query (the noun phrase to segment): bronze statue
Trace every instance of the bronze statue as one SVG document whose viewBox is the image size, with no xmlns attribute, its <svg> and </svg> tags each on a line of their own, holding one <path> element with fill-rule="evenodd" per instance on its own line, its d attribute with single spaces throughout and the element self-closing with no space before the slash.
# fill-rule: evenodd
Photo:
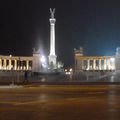
<svg viewBox="0 0 120 120">
<path fill-rule="evenodd" d="M 51 18 L 54 19 L 55 9 L 54 7 L 53 11 L 50 7 Z"/>
</svg>

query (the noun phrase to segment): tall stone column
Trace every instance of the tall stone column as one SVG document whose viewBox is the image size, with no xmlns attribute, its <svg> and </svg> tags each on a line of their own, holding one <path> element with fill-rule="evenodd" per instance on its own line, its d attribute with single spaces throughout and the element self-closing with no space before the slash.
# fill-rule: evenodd
<svg viewBox="0 0 120 120">
<path fill-rule="evenodd" d="M 23 60 L 21 58 L 20 63 L 20 70 L 23 70 Z"/>
<path fill-rule="evenodd" d="M 5 58 L 3 63 L 4 71 L 6 68 L 6 60 Z"/>
<path fill-rule="evenodd" d="M 26 64 L 26 70 L 29 70 L 29 61 L 27 59 Z"/>
<path fill-rule="evenodd" d="M 106 66 L 107 62 L 105 58 L 104 60 L 104 70 L 106 70 L 106 68 L 107 64 Z"/>
<path fill-rule="evenodd" d="M 55 25 L 56 19 L 54 17 L 55 9 L 52 10 L 50 7 L 51 18 L 49 19 L 50 23 L 50 50 L 49 61 L 49 65 L 52 65 L 52 69 L 56 68 L 56 60 L 57 56 L 55 54 Z"/>
<path fill-rule="evenodd" d="M 96 70 L 96 60 L 94 58 L 93 63 L 93 70 Z"/>
<path fill-rule="evenodd" d="M 90 60 L 88 58 L 87 63 L 87 70 L 90 70 Z"/>
<path fill-rule="evenodd" d="M 9 70 L 11 70 L 12 65 L 11 64 L 11 59 L 9 59 L 9 68 L 8 66 Z"/>
<path fill-rule="evenodd" d="M 19 56 L 17 63 L 18 61 L 18 64 L 17 69 L 20 70 L 21 68 L 21 63 L 20 65 L 21 60 Z"/>
</svg>

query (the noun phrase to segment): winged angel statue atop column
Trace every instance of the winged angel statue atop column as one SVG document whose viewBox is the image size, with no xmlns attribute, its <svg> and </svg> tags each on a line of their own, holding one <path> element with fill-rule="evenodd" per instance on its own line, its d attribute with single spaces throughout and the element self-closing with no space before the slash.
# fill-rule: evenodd
<svg viewBox="0 0 120 120">
<path fill-rule="evenodd" d="M 51 18 L 54 18 L 55 10 L 55 8 L 52 10 L 50 7 Z"/>
</svg>

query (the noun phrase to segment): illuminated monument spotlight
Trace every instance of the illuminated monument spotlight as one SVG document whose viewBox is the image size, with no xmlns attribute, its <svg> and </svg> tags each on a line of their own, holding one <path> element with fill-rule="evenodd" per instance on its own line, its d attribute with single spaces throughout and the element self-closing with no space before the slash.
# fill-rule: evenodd
<svg viewBox="0 0 120 120">
<path fill-rule="evenodd" d="M 12 70 L 16 70 L 20 71 L 19 70 L 23 71 L 28 70 L 32 71 L 34 73 L 41 73 L 45 72 L 44 73 L 48 72 L 50 73 L 63 72 L 63 63 L 59 61 L 57 61 L 57 57 L 55 53 L 55 25 L 56 19 L 54 17 L 55 12 L 55 8 L 53 9 L 50 8 L 50 10 L 51 16 L 49 20 L 50 22 L 50 52 L 48 58 L 48 59 L 42 54 L 40 49 L 38 50 L 33 49 L 33 55 L 31 56 L 16 56 L 8 55 L 10 56 L 0 55 L 0 70 L 10 70 L 8 71 Z"/>
<path fill-rule="evenodd" d="M 46 57 L 40 54 L 40 50 L 36 51 L 34 49 L 33 55 L 35 59 L 34 58 L 33 65 L 33 72 L 59 72 L 63 71 L 63 63 L 59 61 L 57 61 L 57 57 L 55 53 L 55 25 L 56 19 L 54 17 L 55 12 L 55 8 L 53 9 L 50 8 L 50 10 L 51 16 L 49 20 L 50 22 L 50 52 L 48 58 L 48 60 L 45 58 Z"/>
<path fill-rule="evenodd" d="M 50 53 L 48 57 L 49 57 L 49 65 L 50 69 L 56 69 L 57 65 L 56 67 L 57 63 L 56 65 L 56 59 L 57 57 L 55 53 L 55 25 L 56 19 L 54 17 L 55 12 L 55 8 L 52 10 L 50 7 L 51 18 L 49 19 L 50 23 Z"/>
</svg>

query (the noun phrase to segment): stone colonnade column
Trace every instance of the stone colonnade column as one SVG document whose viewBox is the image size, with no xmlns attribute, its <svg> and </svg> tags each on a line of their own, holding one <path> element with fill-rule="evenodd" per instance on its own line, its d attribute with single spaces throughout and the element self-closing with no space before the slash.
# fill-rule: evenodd
<svg viewBox="0 0 120 120">
<path fill-rule="evenodd" d="M 94 59 L 93 62 L 93 70 L 96 70 L 96 59 Z"/>
<path fill-rule="evenodd" d="M 90 60 L 88 58 L 87 63 L 87 70 L 90 70 Z"/>
<path fill-rule="evenodd" d="M 27 59 L 26 64 L 26 70 L 29 70 L 29 61 Z"/>
<path fill-rule="evenodd" d="M 107 63 L 105 58 L 104 61 L 104 70 L 106 70 L 106 63 Z"/>
<path fill-rule="evenodd" d="M 4 59 L 3 66 L 4 71 L 6 68 L 6 59 Z"/>
<path fill-rule="evenodd" d="M 101 59 L 99 59 L 99 70 L 101 70 Z"/>
<path fill-rule="evenodd" d="M 9 59 L 9 63 L 8 67 L 9 65 L 8 69 L 11 70 L 12 65 L 11 64 L 11 59 Z"/>
</svg>

